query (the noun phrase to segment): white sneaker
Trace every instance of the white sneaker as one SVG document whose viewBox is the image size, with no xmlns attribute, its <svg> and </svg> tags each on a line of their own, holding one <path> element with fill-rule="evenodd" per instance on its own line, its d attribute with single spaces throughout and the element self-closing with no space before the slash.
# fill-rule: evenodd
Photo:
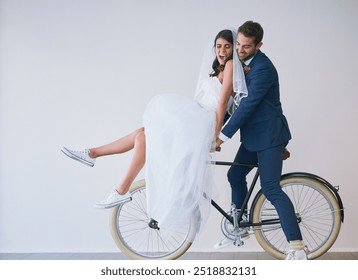
<svg viewBox="0 0 358 280">
<path fill-rule="evenodd" d="M 304 249 L 298 250 L 292 249 L 287 252 L 285 260 L 308 260 L 306 249 Z"/>
<path fill-rule="evenodd" d="M 115 190 L 104 200 L 103 200 L 100 202 L 93 205 L 95 208 L 106 209 L 111 208 L 118 205 L 132 200 L 131 194 L 129 192 L 125 193 L 127 194 L 121 195 Z"/>
<path fill-rule="evenodd" d="M 61 151 L 66 155 L 71 158 L 78 161 L 91 167 L 93 167 L 95 163 L 95 158 L 91 158 L 89 155 L 89 149 L 77 150 L 79 151 L 72 150 L 65 147 L 62 147 Z"/>
<path fill-rule="evenodd" d="M 221 249 L 227 247 L 231 245 L 234 245 L 234 240 L 230 239 L 226 237 L 214 245 L 214 249 Z"/>
</svg>

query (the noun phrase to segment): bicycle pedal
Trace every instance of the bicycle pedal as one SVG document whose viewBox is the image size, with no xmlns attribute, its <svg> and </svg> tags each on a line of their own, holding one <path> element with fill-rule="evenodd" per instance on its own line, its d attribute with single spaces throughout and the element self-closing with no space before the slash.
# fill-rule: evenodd
<svg viewBox="0 0 358 280">
<path fill-rule="evenodd" d="M 240 247 L 244 245 L 244 243 L 242 239 L 240 238 L 238 239 L 237 239 L 233 242 L 233 246 L 234 245 L 238 247 Z"/>
<path fill-rule="evenodd" d="M 243 234 L 242 235 L 237 237 L 234 241 L 233 243 L 234 245 L 239 247 L 244 245 L 244 241 L 250 238 L 250 234 L 247 232 Z"/>
</svg>

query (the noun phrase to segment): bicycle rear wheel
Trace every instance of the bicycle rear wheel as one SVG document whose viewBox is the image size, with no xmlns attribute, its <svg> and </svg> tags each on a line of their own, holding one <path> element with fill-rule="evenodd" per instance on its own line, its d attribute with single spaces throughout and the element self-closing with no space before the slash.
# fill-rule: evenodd
<svg viewBox="0 0 358 280">
<path fill-rule="evenodd" d="M 341 225 L 341 210 L 335 196 L 329 188 L 320 182 L 309 177 L 290 176 L 280 181 L 282 189 L 289 197 L 293 203 L 298 220 L 303 239 L 308 248 L 309 252 L 308 259 L 315 259 L 328 251 L 334 243 L 339 233 Z M 253 229 L 257 240 L 263 249 L 272 256 L 278 259 L 285 259 L 285 254 L 289 249 L 289 245 L 283 232 L 280 224 L 264 225 Z M 252 219 L 253 223 L 261 223 L 268 219 L 278 219 L 278 215 L 274 207 L 266 198 L 263 193 L 259 193 L 254 202 L 252 208 Z"/>
<path fill-rule="evenodd" d="M 132 259 L 175 259 L 179 257 L 187 251 L 191 245 L 195 237 L 196 231 L 195 222 L 195 216 L 177 232 L 168 239 L 164 239 L 159 228 L 149 227 L 150 218 L 147 213 L 146 194 L 146 189 L 145 180 L 141 180 L 136 182 L 131 186 L 130 191 L 132 195 L 132 201 L 117 206 L 113 208 L 110 220 L 110 225 L 112 237 L 119 248 L 125 255 Z"/>
</svg>

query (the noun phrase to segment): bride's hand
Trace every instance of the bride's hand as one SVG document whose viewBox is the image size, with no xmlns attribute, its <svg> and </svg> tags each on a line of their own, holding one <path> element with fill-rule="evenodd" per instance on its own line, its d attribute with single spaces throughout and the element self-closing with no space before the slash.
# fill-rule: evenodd
<svg viewBox="0 0 358 280">
<path fill-rule="evenodd" d="M 221 151 L 221 145 L 223 142 L 221 139 L 217 138 L 216 139 L 216 151 L 219 152 Z"/>
</svg>

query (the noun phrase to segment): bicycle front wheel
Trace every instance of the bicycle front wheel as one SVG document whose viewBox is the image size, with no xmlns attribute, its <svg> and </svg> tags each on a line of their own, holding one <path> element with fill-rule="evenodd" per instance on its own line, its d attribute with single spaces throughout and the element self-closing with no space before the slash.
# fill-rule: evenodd
<svg viewBox="0 0 358 280">
<path fill-rule="evenodd" d="M 175 259 L 179 257 L 187 251 L 191 245 L 195 237 L 196 231 L 194 215 L 191 220 L 187 223 L 177 232 L 168 239 L 164 239 L 159 228 L 154 225 L 150 226 L 149 224 L 151 220 L 147 213 L 146 194 L 146 189 L 145 180 L 141 180 L 134 183 L 129 190 L 132 196 L 132 201 L 117 206 L 113 208 L 110 220 L 110 225 L 112 237 L 119 248 L 125 255 L 132 259 Z"/>
<path fill-rule="evenodd" d="M 335 196 L 329 188 L 320 182 L 309 177 L 302 177 L 293 175 L 281 180 L 280 184 L 284 192 L 288 195 L 292 202 L 295 209 L 303 239 L 309 250 L 309 259 L 314 259 L 322 255 L 328 251 L 334 243 L 340 231 L 341 223 L 340 207 Z M 283 232 L 280 224 L 275 224 L 271 225 L 264 225 L 254 228 L 255 235 L 258 242 L 265 251 L 272 256 L 278 259 L 285 259 L 285 254 L 289 249 L 289 245 Z M 268 201 L 263 193 L 260 193 L 256 199 L 252 208 L 252 219 L 253 223 L 263 223 L 269 219 L 278 219 L 278 215 L 273 205 Z"/>
</svg>

